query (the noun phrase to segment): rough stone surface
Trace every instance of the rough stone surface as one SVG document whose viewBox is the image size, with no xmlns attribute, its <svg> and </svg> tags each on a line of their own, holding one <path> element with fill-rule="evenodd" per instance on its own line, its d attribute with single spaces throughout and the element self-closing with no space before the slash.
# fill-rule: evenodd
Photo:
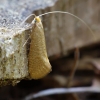
<svg viewBox="0 0 100 100">
<path fill-rule="evenodd" d="M 34 11 L 39 9 L 43 9 L 50 6 L 53 6 L 54 4 L 57 0 L 38 0 L 40 1 L 32 0 L 23 0 L 25 1 L 19 0 L 10 0 L 12 1 L 7 0 L 4 0 L 0 1 L 0 86 L 3 86 L 11 84 L 13 85 L 17 84 L 21 80 L 29 76 L 28 67 L 28 62 L 27 55 L 28 49 L 26 44 L 29 33 L 30 35 L 31 30 L 29 31 L 25 29 L 29 27 L 29 26 L 28 22 L 27 24 L 25 23 L 22 25 L 23 20 L 30 14 Z"/>
<path fill-rule="evenodd" d="M 14 30 L 3 28 L 1 28 L 0 31 L 0 79 L 18 79 L 26 77 L 28 74 L 27 59 L 26 50 L 26 46 L 27 45 L 23 46 L 25 42 L 26 38 L 25 40 L 25 30 L 23 29 L 18 29 Z"/>
</svg>

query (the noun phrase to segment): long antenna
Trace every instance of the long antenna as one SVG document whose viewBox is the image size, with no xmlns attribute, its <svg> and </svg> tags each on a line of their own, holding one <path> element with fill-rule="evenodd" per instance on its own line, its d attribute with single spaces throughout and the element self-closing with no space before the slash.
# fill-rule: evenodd
<svg viewBox="0 0 100 100">
<path fill-rule="evenodd" d="M 21 22 L 20 26 L 23 26 L 26 21 L 32 16 L 36 17 L 36 15 L 34 14 L 30 14 L 30 15 L 26 17 L 22 23 Z"/>
<path fill-rule="evenodd" d="M 51 12 L 44 13 L 39 15 L 39 17 L 49 14 L 54 13 L 61 13 L 68 14 L 76 18 L 86 25 L 87 27 L 95 38 L 94 33 L 91 29 L 87 24 L 87 23 L 80 18 L 73 14 L 68 12 L 60 11 L 53 11 Z"/>
</svg>

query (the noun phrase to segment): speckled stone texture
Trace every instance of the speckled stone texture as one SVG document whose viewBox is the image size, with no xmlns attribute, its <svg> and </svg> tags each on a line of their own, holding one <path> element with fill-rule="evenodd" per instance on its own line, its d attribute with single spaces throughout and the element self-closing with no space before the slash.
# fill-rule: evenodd
<svg viewBox="0 0 100 100">
<path fill-rule="evenodd" d="M 28 69 L 27 48 L 28 50 L 26 43 L 28 36 L 29 33 L 30 35 L 30 31 L 26 31 L 27 28 L 29 28 L 29 24 L 28 23 L 24 23 L 22 26 L 22 22 L 26 19 L 25 18 L 31 14 L 32 14 L 33 11 L 46 8 L 47 7 L 55 5 L 53 4 L 58 0 L 9 0 L 3 0 L 1 1 L 0 2 L 0 86 L 3 86 L 11 84 L 13 85 L 17 84 L 21 80 L 27 77 L 28 77 L 29 73 L 28 74 Z"/>
</svg>

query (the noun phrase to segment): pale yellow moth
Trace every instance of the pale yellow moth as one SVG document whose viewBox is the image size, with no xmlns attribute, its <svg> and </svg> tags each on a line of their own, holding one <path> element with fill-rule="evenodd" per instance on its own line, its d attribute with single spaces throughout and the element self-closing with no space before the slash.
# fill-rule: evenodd
<svg viewBox="0 0 100 100">
<path fill-rule="evenodd" d="M 53 12 L 49 12 L 39 15 L 40 16 L 35 16 L 34 20 L 32 22 L 32 26 L 33 24 L 32 29 L 32 33 L 30 34 L 30 38 L 31 40 L 29 53 L 28 57 L 29 69 L 30 77 L 33 79 L 39 79 L 47 75 L 51 70 L 51 66 L 48 59 L 46 50 L 45 39 L 43 28 L 41 20 L 42 19 L 38 18 L 44 15 L 46 15 L 52 13 L 61 13 L 68 14 L 76 18 L 86 25 L 88 29 L 89 29 L 93 36 L 94 34 L 93 32 L 88 25 L 81 19 L 73 14 L 68 12 L 58 11 L 51 11 Z M 28 16 L 23 22 L 27 21 L 29 17 L 30 17 L 35 14 L 31 14 L 33 15 Z M 23 23 L 22 24 L 23 26 Z"/>
<path fill-rule="evenodd" d="M 51 71 L 51 67 L 47 54 L 45 40 L 44 32 L 42 22 L 41 24 L 41 20 L 40 18 L 36 16 L 32 22 L 32 33 L 30 35 L 31 42 L 30 43 L 30 48 L 28 57 L 29 69 L 29 73 L 31 78 L 34 79 L 39 79 L 45 76 Z"/>
</svg>

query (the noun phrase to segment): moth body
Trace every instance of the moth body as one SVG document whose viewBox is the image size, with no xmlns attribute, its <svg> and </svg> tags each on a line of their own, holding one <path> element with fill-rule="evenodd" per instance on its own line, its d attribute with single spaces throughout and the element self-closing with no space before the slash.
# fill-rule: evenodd
<svg viewBox="0 0 100 100">
<path fill-rule="evenodd" d="M 28 57 L 29 63 L 29 69 L 30 77 L 33 79 L 39 79 L 45 76 L 51 71 L 51 67 L 47 54 L 45 40 L 44 32 L 43 27 L 41 21 L 41 19 L 40 18 L 36 16 L 34 20 L 32 22 L 33 26 L 32 28 L 32 32 L 30 36 L 31 41 L 30 44 L 30 48 Z"/>
</svg>

